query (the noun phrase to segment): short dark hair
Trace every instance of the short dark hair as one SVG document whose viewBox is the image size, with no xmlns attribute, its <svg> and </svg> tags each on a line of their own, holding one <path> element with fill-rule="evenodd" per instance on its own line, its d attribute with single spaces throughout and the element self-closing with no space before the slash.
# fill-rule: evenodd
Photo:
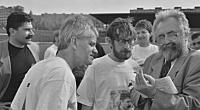
<svg viewBox="0 0 200 110">
<path fill-rule="evenodd" d="M 119 39 L 120 36 L 124 36 L 123 37 L 127 36 L 131 36 L 136 37 L 136 33 L 135 30 L 132 25 L 130 21 L 130 20 L 125 19 L 121 18 L 116 18 L 109 26 L 107 30 L 107 35 L 111 40 L 118 39 Z"/>
<path fill-rule="evenodd" d="M 8 36 L 10 35 L 9 29 L 11 28 L 16 29 L 18 29 L 21 25 L 22 27 L 23 23 L 28 22 L 32 22 L 33 20 L 33 18 L 31 17 L 32 16 L 24 12 L 14 12 L 10 14 L 7 19 L 7 24 L 6 28 Z"/>
<path fill-rule="evenodd" d="M 144 20 L 140 20 L 136 23 L 135 28 L 138 29 L 144 28 L 145 29 L 150 33 L 152 32 L 152 23 L 149 21 L 145 19 Z"/>
<path fill-rule="evenodd" d="M 191 40 L 193 40 L 199 37 L 200 36 L 200 32 L 197 32 L 191 35 Z"/>
</svg>

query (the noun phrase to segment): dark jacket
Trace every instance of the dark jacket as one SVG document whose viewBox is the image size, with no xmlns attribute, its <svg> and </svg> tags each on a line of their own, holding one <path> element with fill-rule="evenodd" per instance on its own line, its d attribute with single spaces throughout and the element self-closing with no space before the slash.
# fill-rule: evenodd
<svg viewBox="0 0 200 110">
<path fill-rule="evenodd" d="M 156 94 L 152 102 L 152 104 L 146 104 L 145 109 L 143 110 L 200 110 L 200 51 L 192 50 L 190 50 L 190 52 L 184 55 L 176 60 L 175 63 L 171 69 L 168 74 L 171 78 L 179 93 L 175 95 L 169 94 L 163 91 L 157 90 Z M 144 67 L 144 73 L 148 74 L 152 76 L 157 79 L 158 78 L 159 78 L 162 65 L 164 58 L 158 53 L 151 55 L 145 62 Z M 151 105 L 149 106 L 146 105 Z"/>
<path fill-rule="evenodd" d="M 6 41 L 1 41 L 0 44 L 0 99 L 1 99 L 5 92 L 9 84 L 11 77 L 11 69 L 10 58 L 8 48 L 8 40 L 4 40 Z M 37 63 L 39 60 L 39 47 L 36 43 L 32 42 L 31 42 L 29 46 L 28 44 L 28 47 L 30 50 L 36 61 Z"/>
</svg>

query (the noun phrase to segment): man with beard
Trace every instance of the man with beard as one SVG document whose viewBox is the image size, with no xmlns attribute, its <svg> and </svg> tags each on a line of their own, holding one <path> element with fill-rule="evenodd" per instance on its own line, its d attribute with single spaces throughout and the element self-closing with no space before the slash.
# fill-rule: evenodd
<svg viewBox="0 0 200 110">
<path fill-rule="evenodd" d="M 133 68 L 133 67 L 137 66 L 137 63 L 132 60 L 130 60 L 131 54 L 132 40 L 136 37 L 136 33 L 128 19 L 117 18 L 112 22 L 108 28 L 107 33 L 108 39 L 107 39 L 109 43 L 112 47 L 112 51 L 108 54 L 102 57 L 95 59 L 92 65 L 87 68 L 85 75 L 82 81 L 77 90 L 78 102 L 82 104 L 82 110 L 106 110 L 111 108 L 115 105 L 109 105 L 115 103 L 110 101 L 115 100 L 116 99 L 112 99 L 111 92 L 115 91 L 119 92 L 123 90 L 127 90 L 128 92 L 128 85 L 131 80 L 135 79 L 135 74 Z"/>
<path fill-rule="evenodd" d="M 143 70 L 136 75 L 136 90 L 143 94 L 149 98 L 140 97 L 137 108 L 140 110 L 200 110 L 200 52 L 195 50 L 189 49 L 188 46 L 188 42 L 189 34 L 190 30 L 188 21 L 185 16 L 183 12 L 176 10 L 166 10 L 158 13 L 154 22 L 153 27 L 153 33 L 156 41 L 160 48 L 159 53 L 154 54 L 148 58 L 145 62 Z M 167 76 L 170 77 L 173 83 L 177 89 L 177 92 L 171 92 L 158 87 L 159 84 L 157 79 L 162 78 Z M 173 86 L 170 86 L 166 83 L 164 88 L 169 88 Z"/>
<path fill-rule="evenodd" d="M 39 59 L 39 49 L 38 45 L 32 42 L 31 41 L 31 37 L 32 38 L 34 34 L 33 30 L 32 21 L 33 20 L 31 16 L 23 12 L 13 12 L 8 16 L 7 20 L 7 24 L 6 28 L 8 36 L 8 40 L 2 41 L 0 43 L 0 108 L 1 110 L 7 107 L 4 105 L 9 105 L 13 99 L 25 75 L 31 66 L 36 63 Z"/>
</svg>

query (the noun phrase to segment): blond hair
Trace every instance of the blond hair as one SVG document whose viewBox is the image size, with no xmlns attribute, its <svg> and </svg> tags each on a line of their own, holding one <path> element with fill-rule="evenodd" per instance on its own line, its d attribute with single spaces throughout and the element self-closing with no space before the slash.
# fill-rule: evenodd
<svg viewBox="0 0 200 110">
<path fill-rule="evenodd" d="M 72 38 L 74 37 L 79 39 L 83 37 L 86 37 L 81 35 L 86 31 L 93 32 L 97 38 L 98 34 L 98 32 L 93 22 L 90 18 L 80 14 L 75 14 L 73 15 L 72 15 L 68 17 L 67 18 L 62 26 L 61 26 L 59 35 L 58 46 L 58 50 L 64 49 L 68 48 L 68 47 L 70 43 Z M 87 36 L 88 37 L 93 37 L 91 36 Z"/>
<path fill-rule="evenodd" d="M 157 26 L 158 26 L 160 22 L 162 22 L 167 19 L 171 17 L 172 18 L 176 19 L 178 23 L 183 30 L 183 33 L 184 31 L 186 35 L 189 35 L 190 31 L 188 20 L 183 12 L 182 12 L 178 10 L 172 9 L 167 10 L 161 11 L 156 14 L 156 18 L 153 24 L 152 33 L 153 31 L 153 36 L 156 36 Z"/>
</svg>

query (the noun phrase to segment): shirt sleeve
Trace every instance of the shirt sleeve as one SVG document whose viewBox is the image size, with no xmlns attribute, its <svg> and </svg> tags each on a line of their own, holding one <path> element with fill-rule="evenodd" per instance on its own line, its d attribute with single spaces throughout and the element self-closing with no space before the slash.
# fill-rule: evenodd
<svg viewBox="0 0 200 110">
<path fill-rule="evenodd" d="M 42 83 L 40 88 L 39 86 L 39 97 L 38 102 L 36 108 L 36 110 L 68 110 L 70 107 L 70 110 L 76 110 L 77 108 L 76 92 L 76 88 L 75 79 L 71 78 L 70 77 L 69 79 L 70 75 L 67 76 L 65 75 L 70 73 L 66 73 L 65 69 L 57 69 L 53 71 L 56 73 L 48 76 L 50 76 L 47 81 L 43 82 L 43 85 Z M 67 78 L 64 78 L 65 77 Z"/>
<path fill-rule="evenodd" d="M 94 102 L 95 92 L 95 77 L 94 73 L 95 75 L 94 68 L 93 69 L 92 65 L 88 67 L 85 74 L 83 79 L 79 87 L 78 86 L 77 94 L 78 102 L 85 105 L 90 106 L 92 106 Z"/>
</svg>

